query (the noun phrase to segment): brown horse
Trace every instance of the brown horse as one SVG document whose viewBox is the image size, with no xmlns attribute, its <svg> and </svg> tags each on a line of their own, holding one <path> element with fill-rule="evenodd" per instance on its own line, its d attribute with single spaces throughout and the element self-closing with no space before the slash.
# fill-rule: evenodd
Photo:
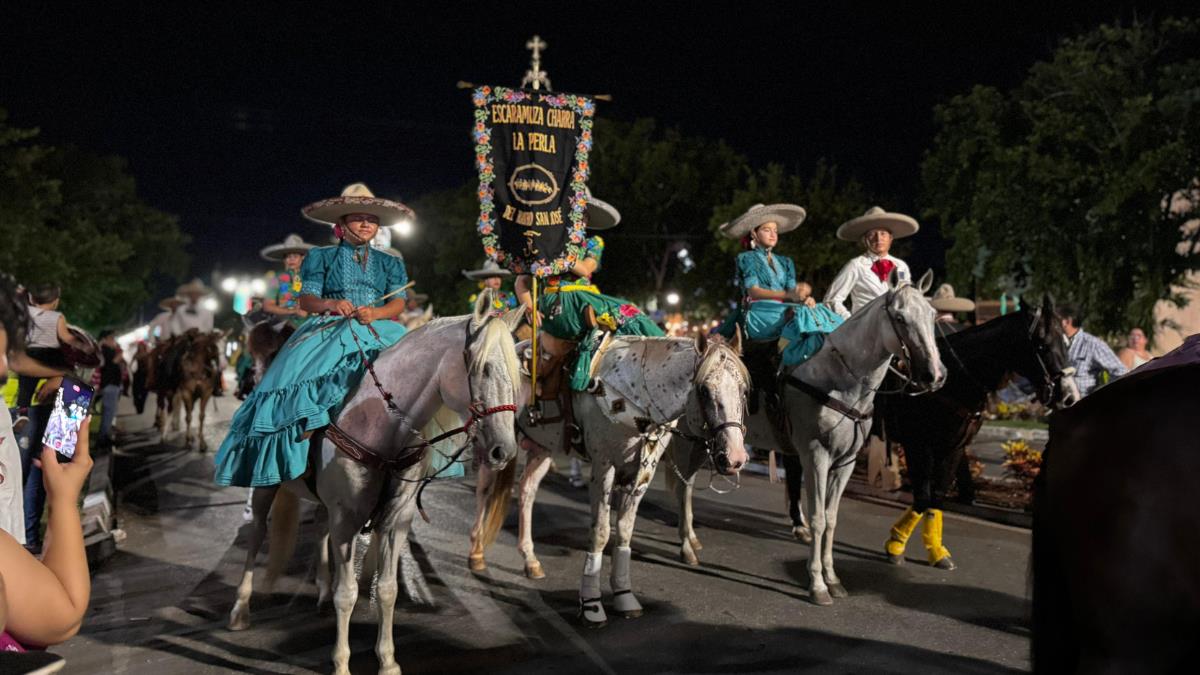
<svg viewBox="0 0 1200 675">
<path fill-rule="evenodd" d="M 1196 438 L 1196 414 L 1200 407 L 1200 335 L 1194 335 L 1180 348 L 1088 396 L 1072 408 L 1052 414 L 1049 441 L 1035 489 L 1033 544 L 1033 665 L 1036 672 L 1168 673 L 1190 671 L 1200 654 L 1196 636 L 1200 633 L 1200 512 L 1195 483 L 1200 473 L 1200 446 Z"/>
<path fill-rule="evenodd" d="M 155 372 L 155 384 L 160 396 L 158 427 L 162 433 L 162 443 L 166 441 L 166 415 L 178 408 L 186 411 L 185 447 L 190 448 L 192 444 L 191 423 L 194 404 L 200 402 L 198 433 L 200 451 L 208 450 L 203 431 L 206 407 L 219 377 L 219 347 L 226 335 L 220 332 L 203 333 L 193 330 L 173 339 L 170 344 L 164 346 L 165 352 Z M 164 409 L 163 400 L 169 403 Z"/>
<path fill-rule="evenodd" d="M 247 334 L 246 347 L 254 361 L 254 372 L 253 379 L 255 385 L 260 381 L 278 352 L 296 330 L 292 324 L 287 322 L 262 321 L 253 325 Z"/>
</svg>

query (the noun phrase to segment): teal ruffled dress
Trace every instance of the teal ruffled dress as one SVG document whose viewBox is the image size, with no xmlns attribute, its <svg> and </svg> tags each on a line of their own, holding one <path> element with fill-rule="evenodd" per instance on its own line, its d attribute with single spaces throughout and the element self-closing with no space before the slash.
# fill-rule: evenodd
<svg viewBox="0 0 1200 675">
<path fill-rule="evenodd" d="M 358 338 L 368 359 L 373 360 L 384 349 L 396 343 L 405 333 L 405 326 L 390 320 L 379 320 L 370 324 L 377 336 L 356 321 L 338 317 L 310 316 L 282 347 L 257 387 L 238 409 L 216 457 L 215 484 L 251 487 L 274 485 L 300 477 L 307 467 L 307 442 L 303 433 L 326 426 L 336 415 L 347 396 L 358 386 L 366 370 L 354 337 Z M 328 299 L 345 299 L 357 306 L 383 306 L 382 297 L 404 286 L 409 280 L 402 260 L 368 247 L 354 247 L 344 241 L 337 245 L 311 249 L 301 269 L 302 293 Z"/>
<path fill-rule="evenodd" d="M 764 290 L 787 291 L 797 286 L 794 262 L 784 256 L 773 253 L 769 264 L 766 249 L 758 248 L 738 254 L 737 262 L 738 284 L 745 298 L 732 318 L 727 320 L 718 332 L 732 338 L 734 324 L 740 323 L 747 338 L 757 340 L 786 339 L 788 344 L 781 354 L 784 366 L 792 366 L 803 362 L 820 350 L 826 335 L 840 325 L 843 319 L 827 306 L 819 304 L 812 308 L 800 304 L 769 300 L 748 300 L 749 288 L 756 287 Z"/>
</svg>

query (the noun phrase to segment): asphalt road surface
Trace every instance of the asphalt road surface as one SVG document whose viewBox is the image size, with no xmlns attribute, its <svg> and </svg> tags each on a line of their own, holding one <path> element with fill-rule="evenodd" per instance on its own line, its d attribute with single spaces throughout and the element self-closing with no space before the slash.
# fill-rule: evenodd
<svg viewBox="0 0 1200 675">
<path fill-rule="evenodd" d="M 740 490 L 724 496 L 705 491 L 697 500 L 697 532 L 704 545 L 698 569 L 679 563 L 673 504 L 661 487 L 661 476 L 643 503 L 633 543 L 632 579 L 646 614 L 639 619 L 616 619 L 601 629 L 585 629 L 575 622 L 579 580 L 588 533 L 587 489 L 573 489 L 562 474 L 546 477 L 534 515 L 535 543 L 548 577 L 537 582 L 525 579 L 515 544 L 514 515 L 489 553 L 489 571 L 475 576 L 466 569 L 467 533 L 474 506 L 472 478 L 432 486 L 423 498 L 433 523 L 415 522 L 407 570 L 419 580 L 417 602 L 402 596 L 396 612 L 396 654 L 404 672 L 597 673 L 853 672 L 990 673 L 1028 670 L 1029 637 L 1027 586 L 1029 532 L 947 514 L 945 534 L 960 569 L 949 573 L 926 566 L 918 533 L 910 543 L 908 563 L 897 568 L 886 563 L 881 548 L 898 507 L 849 499 L 843 503 L 835 550 L 837 569 L 852 597 L 821 608 L 806 600 L 808 548 L 792 539 L 783 510 L 783 488 L 758 476 L 744 476 Z M 80 635 L 54 650 L 67 658 L 66 673 L 330 673 L 334 615 L 317 611 L 313 576 L 317 527 L 312 506 L 305 506 L 298 549 L 286 576 L 271 595 L 254 594 L 251 630 L 234 633 L 225 627 L 240 575 L 247 532 L 242 517 L 247 490 L 212 486 L 212 455 L 182 449 L 179 439 L 162 446 L 145 429 L 150 419 L 129 414 L 118 419 L 130 438 L 115 458 L 119 524 L 128 535 L 116 554 L 95 571 L 91 606 Z M 352 671 L 376 673 L 374 614 L 365 590 L 351 624 Z M 236 401 L 226 396 L 210 416 L 206 435 L 213 450 L 223 436 Z M 607 595 L 609 562 L 601 578 Z"/>
</svg>

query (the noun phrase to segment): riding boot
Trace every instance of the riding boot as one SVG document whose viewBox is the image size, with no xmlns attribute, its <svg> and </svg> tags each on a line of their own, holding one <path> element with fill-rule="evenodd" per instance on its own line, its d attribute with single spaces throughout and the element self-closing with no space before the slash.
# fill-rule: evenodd
<svg viewBox="0 0 1200 675">
<path fill-rule="evenodd" d="M 885 548 L 889 561 L 895 564 L 903 564 L 905 548 L 908 540 L 921 520 L 922 514 L 909 507 L 901 516 L 891 528 L 889 539 L 885 543 Z"/>
<path fill-rule="evenodd" d="M 939 509 L 929 509 L 925 514 L 925 521 L 923 533 L 923 541 L 927 551 L 930 565 L 946 570 L 952 570 L 956 567 L 947 548 L 942 544 L 943 526 L 943 512 Z"/>
<path fill-rule="evenodd" d="M 631 547 L 613 547 L 612 562 L 611 583 L 613 591 L 613 605 L 615 611 L 626 618 L 634 618 L 640 616 L 644 610 L 632 592 L 630 577 Z"/>
<path fill-rule="evenodd" d="M 580 608 L 578 617 L 586 626 L 599 627 L 607 624 L 607 617 L 601 601 L 602 599 L 600 588 L 599 575 L 602 566 L 603 552 L 587 553 L 586 555 L 580 590 Z"/>
<path fill-rule="evenodd" d="M 784 408 L 780 394 L 774 391 L 764 391 L 763 395 L 767 415 L 775 442 L 779 450 L 788 454 L 793 454 L 797 453 L 790 435 L 790 425 L 787 412 Z"/>
</svg>

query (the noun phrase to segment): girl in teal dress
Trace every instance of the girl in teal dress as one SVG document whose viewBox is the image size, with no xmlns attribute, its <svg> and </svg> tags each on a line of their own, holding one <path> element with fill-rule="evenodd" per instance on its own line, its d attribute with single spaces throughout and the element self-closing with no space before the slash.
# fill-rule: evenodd
<svg viewBox="0 0 1200 675">
<path fill-rule="evenodd" d="M 540 330 L 551 338 L 545 341 L 547 352 L 553 356 L 560 356 L 570 349 L 571 343 L 578 344 L 578 356 L 569 383 L 572 390 L 584 391 L 589 383 L 592 360 L 604 330 L 619 335 L 664 336 L 664 332 L 636 306 L 624 299 L 602 294 L 590 279 L 599 268 L 604 246 L 604 240 L 597 235 L 586 238 L 583 258 L 574 263 L 569 274 L 549 276 L 539 282 Z M 589 194 L 586 216 L 588 229 L 601 230 L 615 226 L 621 217 L 614 207 Z M 531 278 L 522 274 L 515 283 L 518 300 L 531 308 Z M 592 327 L 587 320 L 589 307 L 595 318 L 596 328 Z"/>
<path fill-rule="evenodd" d="M 216 458 L 215 483 L 247 487 L 275 485 L 299 477 L 307 468 L 307 434 L 328 424 L 336 415 L 345 398 L 360 382 L 366 368 L 354 337 L 370 360 L 405 335 L 405 328 L 394 320 L 404 309 L 406 293 L 401 290 L 408 280 L 403 261 L 369 246 L 382 221 L 390 223 L 413 214 L 404 204 L 374 197 L 364 185 L 351 185 L 340 196 L 313 204 L 302 210 L 307 218 L 333 225 L 339 244 L 311 249 L 302 265 L 299 307 L 310 315 L 280 350 L 258 386 L 236 412 Z"/>
<path fill-rule="evenodd" d="M 788 343 L 783 352 L 783 365 L 795 365 L 814 355 L 823 343 L 824 335 L 842 323 L 841 317 L 824 305 L 817 305 L 811 295 L 811 285 L 797 281 L 793 260 L 774 252 L 779 235 L 797 228 L 806 215 L 802 207 L 786 204 L 756 205 L 741 217 L 721 227 L 722 233 L 732 238 L 741 239 L 750 245 L 750 249 L 737 256 L 737 282 L 742 297 L 734 319 L 727 321 L 720 332 L 732 335 L 734 321 L 741 325 L 747 338 L 754 340 L 785 339 Z"/>
<path fill-rule="evenodd" d="M 263 311 L 279 317 L 294 327 L 299 327 L 307 317 L 307 313 L 299 307 L 299 296 L 302 289 L 302 280 L 301 269 L 305 257 L 314 246 L 305 242 L 298 235 L 289 234 L 282 244 L 274 244 L 263 249 L 260 254 L 264 259 L 274 262 L 283 262 L 284 270 L 272 275 L 266 296 L 263 300 Z"/>
</svg>

